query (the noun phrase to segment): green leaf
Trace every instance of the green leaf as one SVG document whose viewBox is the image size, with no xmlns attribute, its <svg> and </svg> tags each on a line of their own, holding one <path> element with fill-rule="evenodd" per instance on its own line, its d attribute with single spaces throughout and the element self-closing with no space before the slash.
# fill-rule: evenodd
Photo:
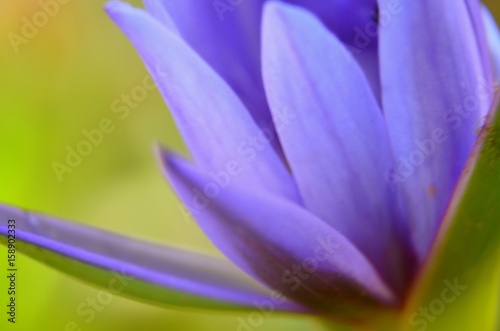
<svg viewBox="0 0 500 331">
<path fill-rule="evenodd" d="M 452 330 L 470 330 L 493 331 L 497 322 L 499 294 L 498 288 L 500 277 L 500 112 L 491 112 L 487 123 L 479 135 L 476 146 L 463 173 L 430 255 L 410 295 L 401 324 L 401 330 L 439 331 Z"/>
</svg>

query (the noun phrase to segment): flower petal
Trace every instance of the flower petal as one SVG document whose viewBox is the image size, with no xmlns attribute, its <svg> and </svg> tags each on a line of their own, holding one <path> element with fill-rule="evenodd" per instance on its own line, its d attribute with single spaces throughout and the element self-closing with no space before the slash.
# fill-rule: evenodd
<svg viewBox="0 0 500 331">
<path fill-rule="evenodd" d="M 476 133 L 481 115 L 487 112 L 492 95 L 491 87 L 483 75 L 483 65 L 479 50 L 471 45 L 477 45 L 475 34 L 465 2 L 453 0 L 423 0 L 403 3 L 400 15 L 394 15 L 391 24 L 380 27 L 379 50 L 380 54 L 383 106 L 397 163 L 396 171 L 388 177 L 389 183 L 398 189 L 405 201 L 405 206 L 414 246 L 422 260 L 426 255 L 466 160 L 476 139 Z M 393 0 L 378 0 L 381 8 Z"/>
<path fill-rule="evenodd" d="M 174 25 L 185 42 L 191 46 L 231 87 L 238 95 L 260 127 L 267 128 L 272 121 L 263 90 L 259 67 L 259 38 L 260 20 L 262 0 L 244 1 L 236 5 L 231 5 L 225 1 L 213 0 L 144 0 L 146 7 L 150 13 L 168 26 Z"/>
<path fill-rule="evenodd" d="M 500 84 L 500 31 L 496 22 L 494 18 L 487 8 L 483 6 L 482 11 L 482 15 L 484 22 L 486 32 L 488 41 L 488 45 L 491 56 L 493 69 L 493 79 L 495 84 L 498 85 Z"/>
<path fill-rule="evenodd" d="M 260 71 L 260 31 L 262 6 L 265 0 L 239 1 L 205 0 L 143 0 L 149 12 L 167 26 L 178 30 L 180 35 L 221 77 L 225 79 L 247 107 L 259 126 L 266 127 L 271 120 L 269 109 L 265 98 Z M 288 2 L 298 4 L 318 15 L 327 26 L 345 42 L 352 46 L 352 51 L 357 55 L 363 53 L 372 54 L 377 44 L 377 37 L 371 33 L 376 27 L 375 18 L 377 14 L 375 0 L 328 0 L 288 0 Z M 373 80 L 374 88 L 378 89 L 378 78 Z M 371 65 L 366 71 L 371 72 L 373 69 Z M 363 56 L 361 60 L 366 61 L 368 56 Z M 376 60 L 376 56 L 370 56 L 371 60 Z"/>
<path fill-rule="evenodd" d="M 337 309 L 343 312 L 356 314 L 356 310 L 377 302 L 392 303 L 394 299 L 392 292 L 381 279 L 373 266 L 345 237 L 299 206 L 276 196 L 263 191 L 252 190 L 235 185 L 213 188 L 215 183 L 183 159 L 162 151 L 162 157 L 168 178 L 179 196 L 196 219 L 201 227 L 217 247 L 231 260 L 250 275 L 274 289 L 281 291 L 288 297 L 296 301 L 319 310 Z"/>
<path fill-rule="evenodd" d="M 401 224 L 396 216 L 394 195 L 384 181 L 383 173 L 392 169 L 392 158 L 389 141 L 382 113 L 363 73 L 359 66 L 346 52 L 343 44 L 326 30 L 315 17 L 300 8 L 276 2 L 269 2 L 265 8 L 263 31 L 263 71 L 266 90 L 272 111 L 278 110 L 282 107 L 293 109 L 297 118 L 287 127 L 278 131 L 286 156 L 298 185 L 306 208 L 343 234 L 367 256 L 390 283 L 401 289 L 403 280 L 408 278 L 406 265 L 407 257 L 400 232 Z"/>
<path fill-rule="evenodd" d="M 232 310 L 251 309 L 255 300 L 265 300 L 269 298 L 268 291 L 225 261 L 196 253 L 140 241 L 78 224 L 60 221 L 43 215 L 31 213 L 8 207 L 0 206 L 0 239 L 7 245 L 7 236 L 14 233 L 8 220 L 15 220 L 16 249 L 48 265 L 96 285 L 107 288 L 112 292 L 156 304 L 179 307 Z M 282 310 L 301 311 L 301 307 L 288 301 L 278 307 Z"/>
<path fill-rule="evenodd" d="M 364 71 L 373 90 L 376 98 L 380 103 L 380 82 L 378 56 L 377 48 L 378 42 L 378 27 L 377 20 L 384 16 L 383 11 L 378 10 L 376 0 L 358 0 L 354 1 L 350 0 L 288 0 L 287 3 L 298 5 L 313 12 L 322 22 L 333 33 L 343 42 L 346 47 L 346 51 L 350 53 L 360 65 Z M 389 10 L 384 10 L 391 15 Z"/>
<path fill-rule="evenodd" d="M 476 0 L 466 0 L 466 2 L 470 17 L 474 30 L 476 38 L 476 44 L 479 49 L 482 60 L 483 70 L 483 76 L 486 81 L 491 85 L 492 75 L 491 71 L 492 69 L 491 56 L 489 50 L 487 37 L 485 29 L 485 23 L 483 17 L 482 9 L 482 5 L 480 1 Z"/>
<path fill-rule="evenodd" d="M 177 25 L 165 6 L 163 1 L 155 0 L 144 0 L 144 4 L 148 12 L 154 17 L 162 23 L 170 30 L 179 34 L 180 34 Z M 183 4 L 185 2 L 180 2 Z"/>
<path fill-rule="evenodd" d="M 188 46 L 174 33 L 166 28 L 147 13 L 123 3 L 115 1 L 107 4 L 106 8 L 109 14 L 122 29 L 136 47 L 157 83 L 197 164 L 204 170 L 215 176 L 226 170 L 228 165 L 236 162 L 244 170 L 238 175 L 230 179 L 245 185 L 265 188 L 272 192 L 296 201 L 298 197 L 296 188 L 292 178 L 279 156 L 271 146 L 277 142 L 272 132 L 273 123 L 269 123 L 268 129 L 260 129 L 250 117 L 245 107 L 227 84 Z"/>
</svg>

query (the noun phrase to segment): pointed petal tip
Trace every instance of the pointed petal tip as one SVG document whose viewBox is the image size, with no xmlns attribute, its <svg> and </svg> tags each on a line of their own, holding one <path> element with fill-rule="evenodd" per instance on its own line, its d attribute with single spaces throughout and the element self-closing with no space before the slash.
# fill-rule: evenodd
<svg viewBox="0 0 500 331">
<path fill-rule="evenodd" d="M 134 15 L 138 15 L 145 14 L 144 10 L 140 8 L 135 7 L 128 3 L 118 0 L 112 0 L 104 3 L 104 10 L 108 15 L 111 19 L 113 21 L 125 32 L 126 22 L 131 19 Z"/>
<path fill-rule="evenodd" d="M 284 3 L 280 1 L 269 1 L 264 4 L 262 20 L 262 38 L 265 39 L 265 31 L 281 31 L 279 30 L 287 31 L 287 27 L 292 23 L 289 22 L 297 22 L 300 18 L 296 15 L 304 14 L 309 15 L 313 15 L 303 8 L 292 4 Z M 264 39 L 262 42 L 265 43 Z"/>
<path fill-rule="evenodd" d="M 269 21 L 273 21 L 285 23 L 288 20 L 296 20 L 296 15 L 306 15 L 313 16 L 317 19 L 320 20 L 316 13 L 310 11 L 302 6 L 285 2 L 272 0 L 264 3 L 263 14 L 263 22 Z M 332 35 L 336 37 L 335 33 L 331 33 Z"/>
<path fill-rule="evenodd" d="M 130 4 L 123 2 L 119 0 L 112 0 L 105 3 L 104 6 L 105 11 L 109 14 L 111 14 L 121 9 L 126 8 L 131 8 Z"/>
<path fill-rule="evenodd" d="M 263 11 L 263 16 L 264 16 L 275 13 L 284 5 L 282 2 L 272 0 L 265 3 L 264 2 Z"/>
<path fill-rule="evenodd" d="M 274 20 L 281 17 L 286 16 L 293 14 L 294 10 L 301 10 L 299 7 L 281 2 L 282 1 L 276 1 L 272 0 L 274 1 L 269 1 L 264 4 L 263 13 L 263 21 L 265 22 L 269 20 Z"/>
<path fill-rule="evenodd" d="M 158 162 L 163 166 L 167 166 L 165 164 L 164 155 L 170 152 L 169 151 L 161 142 L 155 142 L 152 147 L 153 153 L 153 154 Z"/>
<path fill-rule="evenodd" d="M 182 157 L 175 152 L 164 146 L 160 142 L 154 146 L 154 152 L 158 161 L 162 167 L 164 173 L 169 179 L 171 174 L 175 169 L 179 170 L 182 166 L 182 162 L 188 161 Z"/>
</svg>

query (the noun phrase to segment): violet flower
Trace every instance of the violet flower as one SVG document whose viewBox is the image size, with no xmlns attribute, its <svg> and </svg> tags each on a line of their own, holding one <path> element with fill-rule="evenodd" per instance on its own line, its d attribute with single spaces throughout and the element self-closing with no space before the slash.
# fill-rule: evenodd
<svg viewBox="0 0 500 331">
<path fill-rule="evenodd" d="M 493 103 L 493 87 L 498 77 L 500 41 L 497 29 L 488 13 L 483 13 L 477 0 L 372 1 L 266 1 L 254 0 L 226 2 L 191 0 L 145 0 L 147 12 L 117 1 L 108 3 L 105 10 L 134 44 L 156 82 L 190 150 L 194 163 L 163 149 L 159 153 L 171 185 L 208 237 L 243 273 L 226 262 L 191 252 L 159 246 L 8 207 L 1 208 L 0 234 L 7 235 L 6 219 L 17 219 L 18 249 L 60 269 L 101 286 L 111 286 L 99 272 L 120 271 L 129 281 L 121 293 L 153 303 L 209 309 L 246 310 L 264 302 L 273 305 L 273 310 L 317 314 L 344 321 L 364 321 L 379 313 L 401 308 L 414 278 L 424 262 L 483 121 Z"/>
</svg>

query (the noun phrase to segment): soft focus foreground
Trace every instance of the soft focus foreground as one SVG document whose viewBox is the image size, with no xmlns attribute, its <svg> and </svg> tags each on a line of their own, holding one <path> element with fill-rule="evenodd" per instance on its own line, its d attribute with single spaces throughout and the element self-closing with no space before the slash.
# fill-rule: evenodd
<svg viewBox="0 0 500 331">
<path fill-rule="evenodd" d="M 182 213 L 173 194 L 164 182 L 152 152 L 152 144 L 158 140 L 167 146 L 181 148 L 182 143 L 164 104 L 151 84 L 145 69 L 132 47 L 104 14 L 101 2 L 90 4 L 70 1 L 52 10 L 52 15 L 45 23 L 29 31 L 29 37 L 14 49 L 6 36 L 11 32 L 20 34 L 26 18 L 32 23 L 43 9 L 37 1 L 5 2 L 0 3 L 0 22 L 2 38 L 0 89 L 1 116 L 0 125 L 0 145 L 3 157 L 0 166 L 0 201 L 80 221 L 118 232 L 159 242 L 189 246 L 218 254 L 194 223 Z M 18 254 L 19 281 L 18 323 L 14 328 L 1 319 L 1 330 L 77 330 L 76 324 L 83 330 L 159 330 L 164 329 L 183 330 L 321 330 L 321 326 L 309 319 L 280 317 L 261 318 L 261 313 L 250 314 L 212 315 L 159 309 L 130 301 L 84 285 L 68 277 L 30 260 Z M 5 277 L 0 278 L 0 299 L 5 295 Z M 0 256 L 8 255 L 2 245 Z"/>
</svg>

